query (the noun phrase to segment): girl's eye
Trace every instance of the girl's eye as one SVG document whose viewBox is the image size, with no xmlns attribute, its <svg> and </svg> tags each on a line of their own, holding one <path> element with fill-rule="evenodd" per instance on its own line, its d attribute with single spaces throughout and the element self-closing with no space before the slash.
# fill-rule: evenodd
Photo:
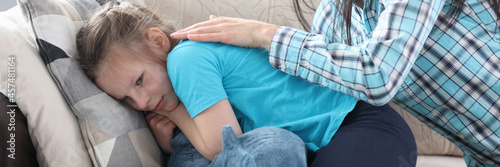
<svg viewBox="0 0 500 167">
<path fill-rule="evenodd" d="M 139 86 L 143 81 L 143 76 L 141 73 L 141 76 L 137 79 L 136 84 L 136 86 Z"/>
</svg>

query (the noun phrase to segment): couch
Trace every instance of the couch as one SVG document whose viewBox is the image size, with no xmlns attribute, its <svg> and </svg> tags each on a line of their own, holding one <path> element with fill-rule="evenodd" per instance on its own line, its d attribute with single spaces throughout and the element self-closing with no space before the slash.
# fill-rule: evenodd
<svg viewBox="0 0 500 167">
<path fill-rule="evenodd" d="M 86 18 L 86 13 L 102 4 L 103 0 L 18 0 L 19 5 L 7 11 L 0 13 L 0 33 L 2 37 L 0 44 L 0 93 L 0 111 L 3 115 L 0 120 L 1 134 L 0 166 L 162 166 L 169 158 L 161 153 L 145 123 L 143 114 L 132 110 L 125 105 L 113 102 L 82 76 L 73 59 L 76 55 L 74 35 Z M 258 20 L 285 26 L 301 28 L 290 0 L 258 0 L 253 1 L 235 0 L 231 1 L 223 0 L 206 1 L 202 0 L 136 0 L 135 2 L 146 5 L 163 16 L 176 22 L 178 29 L 208 19 L 209 15 L 239 17 Z M 400 157 L 402 166 L 420 166 L 424 167 L 441 166 L 465 166 L 461 151 L 450 142 L 423 124 L 414 117 L 397 106 L 390 104 L 394 109 L 400 113 L 410 126 L 417 141 L 418 155 L 417 162 L 410 162 L 407 157 Z M 313 12 L 302 4 L 306 19 L 312 20 Z M 317 6 L 320 0 L 312 0 L 309 6 Z M 10 103 L 8 96 L 13 97 L 17 103 Z"/>
</svg>

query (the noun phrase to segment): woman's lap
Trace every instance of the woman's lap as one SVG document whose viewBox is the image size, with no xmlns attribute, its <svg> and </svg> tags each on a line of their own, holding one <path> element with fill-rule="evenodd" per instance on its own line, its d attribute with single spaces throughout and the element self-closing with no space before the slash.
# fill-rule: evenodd
<svg viewBox="0 0 500 167">
<path fill-rule="evenodd" d="M 361 101 L 356 106 L 352 112 L 347 115 L 341 126 L 328 145 L 318 150 L 315 155 L 309 156 L 311 161 L 310 166 L 369 166 L 373 167 L 380 166 L 414 166 L 416 161 L 417 152 L 416 145 L 412 132 L 406 123 L 399 114 L 392 109 L 389 105 L 379 106 L 374 106 Z"/>
</svg>

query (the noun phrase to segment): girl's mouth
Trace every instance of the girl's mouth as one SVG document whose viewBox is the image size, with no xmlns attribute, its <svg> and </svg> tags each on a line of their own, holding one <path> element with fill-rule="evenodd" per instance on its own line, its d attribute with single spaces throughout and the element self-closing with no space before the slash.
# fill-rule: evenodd
<svg viewBox="0 0 500 167">
<path fill-rule="evenodd" d="M 161 110 L 164 104 L 164 97 L 163 95 L 159 102 L 153 110 L 156 111 L 157 111 Z"/>
</svg>

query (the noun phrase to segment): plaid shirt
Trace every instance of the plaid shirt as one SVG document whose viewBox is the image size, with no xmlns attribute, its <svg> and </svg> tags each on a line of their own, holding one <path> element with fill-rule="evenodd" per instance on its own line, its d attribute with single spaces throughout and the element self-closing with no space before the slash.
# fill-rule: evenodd
<svg viewBox="0 0 500 167">
<path fill-rule="evenodd" d="M 452 26 L 448 25 L 454 18 L 448 14 L 450 3 L 438 0 L 366 0 L 364 9 L 353 7 L 351 32 L 352 46 L 346 45 L 347 39 L 341 28 L 341 17 L 336 15 L 334 0 L 323 0 L 316 12 L 312 27 L 312 33 L 282 26 L 276 33 L 270 46 L 270 62 L 275 68 L 308 81 L 358 98 L 376 105 L 384 104 L 391 100 L 408 111 L 463 150 L 468 166 L 487 166 L 500 164 L 500 36 L 499 23 L 494 22 L 497 18 L 488 0 L 467 0 L 461 14 L 455 19 L 456 23 Z"/>
</svg>

